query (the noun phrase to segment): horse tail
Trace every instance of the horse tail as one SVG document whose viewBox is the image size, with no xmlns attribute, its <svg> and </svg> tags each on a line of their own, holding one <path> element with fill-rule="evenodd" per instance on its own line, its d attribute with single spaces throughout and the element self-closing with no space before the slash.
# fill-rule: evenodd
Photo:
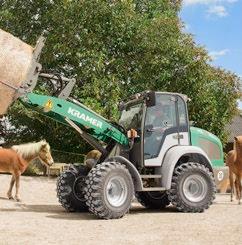
<svg viewBox="0 0 242 245">
<path fill-rule="evenodd" d="M 236 152 L 235 150 L 230 150 L 232 151 L 229 151 L 225 159 L 226 166 L 230 166 L 235 160 Z"/>
</svg>

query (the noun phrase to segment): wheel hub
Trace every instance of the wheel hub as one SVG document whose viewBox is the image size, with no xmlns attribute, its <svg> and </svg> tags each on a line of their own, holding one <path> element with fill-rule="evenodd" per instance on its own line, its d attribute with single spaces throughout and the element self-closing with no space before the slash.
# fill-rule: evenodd
<svg viewBox="0 0 242 245">
<path fill-rule="evenodd" d="M 124 204 L 128 194 L 127 186 L 124 179 L 122 177 L 116 176 L 114 177 L 113 177 L 108 181 L 106 189 L 106 195 L 107 199 L 111 206 L 118 207 Z"/>
<path fill-rule="evenodd" d="M 198 175 L 189 175 L 185 180 L 183 186 L 183 192 L 185 196 L 189 201 L 194 202 L 199 202 L 203 200 L 205 198 L 208 186 L 205 180 L 202 176 Z"/>
<path fill-rule="evenodd" d="M 85 177 L 83 176 L 79 176 L 75 181 L 74 185 L 74 189 L 73 192 L 77 199 L 81 201 L 85 201 L 84 192 L 85 181 Z"/>
</svg>

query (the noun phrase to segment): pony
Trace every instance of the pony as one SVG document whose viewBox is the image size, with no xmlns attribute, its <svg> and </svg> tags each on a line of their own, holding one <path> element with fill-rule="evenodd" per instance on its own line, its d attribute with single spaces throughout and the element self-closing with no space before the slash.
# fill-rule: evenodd
<svg viewBox="0 0 242 245">
<path fill-rule="evenodd" d="M 90 169 L 97 163 L 101 156 L 102 155 L 100 151 L 94 149 L 94 150 L 89 151 L 85 157 L 84 161 L 87 167 Z"/>
<path fill-rule="evenodd" d="M 41 160 L 42 164 L 44 164 L 48 167 L 52 165 L 54 161 L 51 155 L 50 146 L 44 139 L 36 143 L 30 143 L 18 145 L 14 145 L 10 148 L 0 148 L 0 172 L 5 173 L 11 173 L 12 176 L 9 189 L 6 196 L 10 199 L 14 199 L 12 195 L 12 190 L 15 183 L 16 189 L 15 200 L 19 202 L 21 200 L 19 195 L 20 179 L 21 174 L 25 171 L 31 161 L 37 158 Z"/>
<path fill-rule="evenodd" d="M 242 178 L 242 136 L 236 136 L 238 137 L 234 137 L 234 149 L 228 152 L 228 154 L 226 160 L 226 164 L 229 168 L 229 178 L 231 190 L 231 202 L 233 201 L 234 185 L 235 187 L 236 193 L 236 197 L 238 200 L 238 204 L 242 203 L 241 202 L 242 190 L 241 182 Z M 235 177 L 235 182 L 234 179 L 234 175 Z"/>
</svg>

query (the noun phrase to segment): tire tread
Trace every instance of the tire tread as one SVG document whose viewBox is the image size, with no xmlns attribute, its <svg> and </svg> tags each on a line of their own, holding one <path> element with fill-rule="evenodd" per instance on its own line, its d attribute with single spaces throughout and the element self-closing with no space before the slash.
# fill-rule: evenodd
<svg viewBox="0 0 242 245">
<path fill-rule="evenodd" d="M 191 213 L 199 212 L 203 212 L 204 210 L 209 208 L 215 198 L 216 190 L 216 188 L 213 175 L 211 171 L 205 166 L 201 164 L 193 162 L 187 162 L 189 163 L 184 163 L 178 166 L 174 171 L 172 179 L 171 188 L 168 193 L 168 197 L 171 202 L 179 211 L 184 212 L 193 212 Z M 183 200 L 179 194 L 178 189 L 180 178 L 183 174 L 190 171 L 191 172 L 195 170 L 195 169 L 199 169 L 199 171 L 207 175 L 211 182 L 211 193 L 209 197 L 207 195 L 207 202 L 200 206 L 194 207 L 189 205 Z"/>
</svg>

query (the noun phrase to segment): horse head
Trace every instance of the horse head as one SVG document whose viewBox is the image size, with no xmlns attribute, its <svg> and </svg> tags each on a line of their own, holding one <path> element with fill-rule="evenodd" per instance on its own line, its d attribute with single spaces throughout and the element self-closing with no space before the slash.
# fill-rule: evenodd
<svg viewBox="0 0 242 245">
<path fill-rule="evenodd" d="M 42 160 L 42 162 L 48 166 L 51 166 L 54 162 L 53 158 L 52 157 L 50 149 L 50 145 L 44 140 L 43 140 L 40 142 L 41 146 L 38 157 Z"/>
<path fill-rule="evenodd" d="M 240 152 L 242 155 L 242 136 L 237 136 L 235 137 L 234 138 L 234 148 L 235 150 Z"/>
</svg>

